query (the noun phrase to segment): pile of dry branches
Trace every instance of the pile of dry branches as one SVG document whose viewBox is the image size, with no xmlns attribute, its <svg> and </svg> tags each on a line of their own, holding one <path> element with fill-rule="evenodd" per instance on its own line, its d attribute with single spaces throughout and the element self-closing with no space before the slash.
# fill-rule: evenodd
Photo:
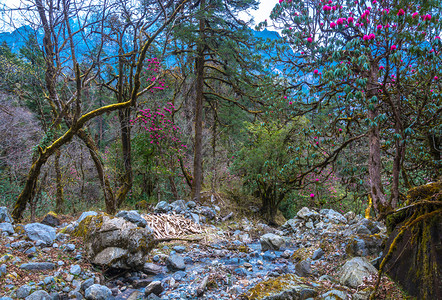
<svg viewBox="0 0 442 300">
<path fill-rule="evenodd" d="M 147 222 L 148 226 L 154 230 L 154 234 L 155 238 L 168 238 L 184 236 L 194 234 L 199 234 L 203 232 L 202 227 L 191 220 L 183 217 L 183 216 L 175 214 L 160 214 L 156 215 L 151 214 L 142 216 Z"/>
</svg>

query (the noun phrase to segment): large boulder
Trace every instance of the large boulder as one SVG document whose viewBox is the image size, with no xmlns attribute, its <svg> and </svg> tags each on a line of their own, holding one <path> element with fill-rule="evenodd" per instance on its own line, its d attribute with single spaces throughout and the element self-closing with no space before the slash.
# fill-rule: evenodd
<svg viewBox="0 0 442 300">
<path fill-rule="evenodd" d="M 303 207 L 302 209 L 297 212 L 297 217 L 301 219 L 307 220 L 310 219 L 315 220 L 319 220 L 320 218 L 320 214 L 317 212 L 306 207 Z"/>
<path fill-rule="evenodd" d="M 49 211 L 51 212 L 47 213 L 41 222 L 41 223 L 52 227 L 56 227 L 60 225 L 61 223 L 61 222 L 58 216 L 55 212 Z"/>
<path fill-rule="evenodd" d="M 40 240 L 44 242 L 48 245 L 51 245 L 54 241 L 56 237 L 56 231 L 53 227 L 39 223 L 33 223 L 25 225 L 24 230 L 29 239 L 36 241 Z"/>
<path fill-rule="evenodd" d="M 7 232 L 9 234 L 14 234 L 14 229 L 11 223 L 3 222 L 4 223 L 0 223 L 0 233 L 5 232 Z"/>
<path fill-rule="evenodd" d="M 6 207 L 0 207 L 0 222 L 4 222 L 11 223 L 13 222 L 12 218 L 9 213 Z"/>
<path fill-rule="evenodd" d="M 407 193 L 407 206 L 399 210 L 387 217 L 387 229 L 390 234 L 383 252 L 386 263 L 383 269 L 411 295 L 421 299 L 442 299 L 442 184 L 442 180 L 414 188 Z"/>
<path fill-rule="evenodd" d="M 82 220 L 72 234 L 76 236 L 84 237 L 86 253 L 91 262 L 97 265 L 111 268 L 126 269 L 133 269 L 142 270 L 148 254 L 154 246 L 154 238 L 153 231 L 147 226 L 143 228 L 122 218 L 113 217 L 105 214 L 95 215 L 88 216 Z"/>
<path fill-rule="evenodd" d="M 355 257 L 345 263 L 341 269 L 339 273 L 339 280 L 341 284 L 346 285 L 352 288 L 356 288 L 364 282 L 364 278 L 377 274 L 376 268 L 372 265 L 370 263 L 367 258 L 361 257 Z"/>
</svg>

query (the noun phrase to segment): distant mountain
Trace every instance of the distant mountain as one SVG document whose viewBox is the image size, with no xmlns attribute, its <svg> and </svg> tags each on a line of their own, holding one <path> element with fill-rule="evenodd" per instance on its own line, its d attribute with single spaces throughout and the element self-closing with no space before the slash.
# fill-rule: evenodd
<svg viewBox="0 0 442 300">
<path fill-rule="evenodd" d="M 25 42 L 29 35 L 35 34 L 35 31 L 29 26 L 23 26 L 18 28 L 12 32 L 0 32 L 0 44 L 3 44 L 5 41 L 11 49 L 12 52 L 17 53 L 19 52 L 20 48 L 22 48 L 25 44 Z"/>
</svg>

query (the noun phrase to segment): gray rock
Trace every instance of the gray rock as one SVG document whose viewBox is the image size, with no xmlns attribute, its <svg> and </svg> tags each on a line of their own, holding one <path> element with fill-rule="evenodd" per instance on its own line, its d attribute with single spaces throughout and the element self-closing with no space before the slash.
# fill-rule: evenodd
<svg viewBox="0 0 442 300">
<path fill-rule="evenodd" d="M 120 217 L 125 219 L 125 220 L 133 223 L 139 226 L 140 227 L 145 227 L 147 226 L 147 222 L 137 211 L 133 210 L 131 211 L 120 211 L 116 216 L 116 217 Z"/>
<path fill-rule="evenodd" d="M 355 232 L 358 234 L 365 234 L 370 235 L 371 233 L 369 229 L 364 225 L 363 224 L 359 224 L 359 226 L 357 227 Z"/>
<path fill-rule="evenodd" d="M 346 221 L 349 222 L 355 219 L 356 215 L 353 211 L 350 211 L 345 214 L 344 213 L 344 217 L 348 220 Z"/>
<path fill-rule="evenodd" d="M 308 260 L 303 260 L 299 262 L 295 265 L 295 270 L 298 275 L 302 277 L 307 277 L 311 275 L 312 275 L 311 263 L 310 259 L 306 259 Z"/>
<path fill-rule="evenodd" d="M 118 218 L 106 215 L 97 215 L 89 218 L 81 222 L 73 233 L 75 235 L 84 237 L 86 254 L 91 262 L 97 265 L 111 268 L 130 269 L 141 270 L 153 245 L 152 241 L 154 238 L 153 233 L 149 227 L 142 228 L 132 223 L 127 221 L 122 218 Z"/>
<path fill-rule="evenodd" d="M 5 264 L 2 264 L 0 267 L 0 278 L 7 274 L 7 269 Z"/>
<path fill-rule="evenodd" d="M 171 254 L 166 260 L 166 264 L 169 270 L 172 271 L 185 270 L 186 268 L 183 257 L 177 254 Z"/>
<path fill-rule="evenodd" d="M 76 247 L 74 244 L 68 244 L 65 246 L 65 250 L 68 251 L 72 252 L 73 251 L 77 248 Z"/>
<path fill-rule="evenodd" d="M 32 247 L 28 249 L 25 251 L 25 254 L 32 254 L 36 252 L 36 250 L 37 252 L 36 247 Z"/>
<path fill-rule="evenodd" d="M 211 208 L 207 206 L 204 206 L 200 208 L 200 213 L 204 216 L 209 220 L 211 220 L 215 218 L 216 214 L 216 212 Z"/>
<path fill-rule="evenodd" d="M 145 295 L 146 297 L 152 294 L 158 295 L 157 296 L 161 294 L 163 290 L 163 287 L 161 281 L 152 281 L 145 289 Z"/>
<path fill-rule="evenodd" d="M 370 230 L 370 234 L 375 234 L 380 232 L 381 231 L 377 223 L 377 222 L 374 221 L 370 219 L 366 219 L 364 218 L 358 223 L 361 224 Z"/>
<path fill-rule="evenodd" d="M 347 239 L 348 241 L 346 248 L 346 253 L 351 256 L 356 256 L 379 255 L 382 249 L 383 236 L 379 235 L 365 235 L 361 234 L 361 235 L 352 236 Z"/>
<path fill-rule="evenodd" d="M 36 241 L 40 240 L 44 242 L 45 244 L 50 245 L 53 243 L 56 237 L 56 231 L 53 227 L 39 223 L 32 223 L 31 224 L 27 224 L 24 228 L 25 232 L 29 239 Z"/>
<path fill-rule="evenodd" d="M 184 200 L 176 200 L 170 204 L 172 210 L 177 213 L 181 213 L 185 211 L 186 209 L 186 204 Z"/>
<path fill-rule="evenodd" d="M 79 275 L 81 272 L 81 268 L 80 266 L 76 264 L 77 265 L 71 265 L 70 269 L 70 273 L 73 275 Z"/>
<path fill-rule="evenodd" d="M 308 209 L 310 208 L 304 207 L 302 209 L 297 212 L 297 217 L 306 220 L 310 219 L 315 220 L 319 220 L 320 216 L 320 214 L 315 211 Z"/>
<path fill-rule="evenodd" d="M 14 234 L 14 229 L 11 223 L 3 222 L 4 223 L 0 223 L 0 232 L 7 232 L 9 234 Z"/>
<path fill-rule="evenodd" d="M 366 258 L 362 257 L 355 257 L 344 264 L 339 273 L 339 282 L 344 285 L 354 288 L 356 288 L 363 283 L 363 279 L 368 276 L 377 274 L 377 270 L 370 263 Z"/>
<path fill-rule="evenodd" d="M 171 210 L 172 209 L 169 203 L 165 201 L 162 201 L 158 202 L 154 209 L 154 212 L 157 213 L 165 213 Z"/>
<path fill-rule="evenodd" d="M 194 213 L 190 213 L 191 218 L 194 223 L 199 224 L 200 224 L 200 218 L 198 214 Z"/>
<path fill-rule="evenodd" d="M 6 207 L 0 207 L 0 222 L 4 222 L 11 223 L 13 222 L 13 220 Z"/>
<path fill-rule="evenodd" d="M 285 243 L 284 239 L 282 237 L 272 233 L 268 233 L 261 236 L 260 240 L 261 246 L 262 251 L 271 250 L 279 250 Z"/>
<path fill-rule="evenodd" d="M 157 275 L 163 273 L 163 267 L 160 266 L 152 263 L 145 263 L 143 267 L 143 272 L 148 275 Z"/>
<path fill-rule="evenodd" d="M 92 278 L 90 278 L 86 280 L 81 283 L 80 289 L 83 291 L 84 291 L 90 287 L 94 284 L 94 279 Z"/>
<path fill-rule="evenodd" d="M 85 298 L 88 300 L 102 300 L 113 299 L 112 293 L 110 289 L 105 286 L 97 284 L 94 284 L 85 290 Z"/>
<path fill-rule="evenodd" d="M 55 269 L 56 265 L 53 263 L 45 262 L 37 263 L 39 262 L 34 262 L 32 263 L 25 263 L 20 266 L 20 269 L 36 271 L 39 270 L 51 270 Z"/>
<path fill-rule="evenodd" d="M 25 300 L 52 300 L 52 298 L 46 291 L 42 290 L 40 290 L 33 292 L 33 293 L 25 298 Z"/>
<path fill-rule="evenodd" d="M 332 209 L 323 209 L 319 212 L 322 214 L 332 222 L 337 223 L 335 224 L 341 223 L 347 224 L 347 219 L 341 214 Z"/>
<path fill-rule="evenodd" d="M 86 218 L 86 217 L 91 216 L 97 216 L 98 214 L 97 212 L 93 211 L 86 211 L 88 212 L 83 212 L 77 221 L 76 220 L 77 224 L 78 224 Z"/>
<path fill-rule="evenodd" d="M 294 231 L 298 231 L 297 230 L 299 227 L 300 222 L 299 219 L 295 218 L 287 220 L 282 226 L 282 230 L 283 229 Z"/>
<path fill-rule="evenodd" d="M 331 290 L 319 296 L 318 299 L 325 300 L 345 300 L 348 298 L 346 292 L 338 290 Z"/>
<path fill-rule="evenodd" d="M 193 201 L 189 201 L 186 203 L 186 207 L 190 209 L 191 209 L 195 208 L 197 204 L 195 204 L 197 203 Z"/>
<path fill-rule="evenodd" d="M 45 216 L 41 222 L 42 224 L 47 225 L 53 227 L 58 227 L 61 223 L 60 219 L 53 213 L 49 213 L 45 215 Z"/>
<path fill-rule="evenodd" d="M 0 297 L 0 300 L 13 300 L 13 298 L 9 297 Z"/>
<path fill-rule="evenodd" d="M 173 249 L 175 251 L 178 253 L 182 253 L 185 252 L 186 248 L 185 246 L 181 246 L 177 245 L 179 246 L 174 246 Z"/>
<path fill-rule="evenodd" d="M 319 259 L 324 255 L 324 251 L 320 248 L 316 250 L 315 250 L 312 256 L 312 259 L 315 260 Z"/>
<path fill-rule="evenodd" d="M 32 287 L 28 285 L 22 285 L 17 289 L 15 293 L 17 298 L 22 299 L 23 299 L 30 295 L 31 291 L 32 291 Z"/>
</svg>

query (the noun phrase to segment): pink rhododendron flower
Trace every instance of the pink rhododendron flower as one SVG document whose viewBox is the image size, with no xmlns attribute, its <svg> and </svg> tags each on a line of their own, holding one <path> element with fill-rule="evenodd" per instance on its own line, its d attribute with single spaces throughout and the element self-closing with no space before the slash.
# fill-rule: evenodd
<svg viewBox="0 0 442 300">
<path fill-rule="evenodd" d="M 399 9 L 398 13 L 397 14 L 398 16 L 402 16 L 405 15 L 405 11 L 403 9 Z"/>
<path fill-rule="evenodd" d="M 372 34 L 368 34 L 370 35 L 368 36 L 370 40 L 375 39 L 375 34 L 371 33 Z"/>
<path fill-rule="evenodd" d="M 314 74 L 318 74 L 319 73 L 318 69 L 315 69 L 314 72 Z"/>
<path fill-rule="evenodd" d="M 417 17 L 419 14 L 420 13 L 416 12 L 412 14 L 412 17 L 413 19 Z"/>
<path fill-rule="evenodd" d="M 312 192 L 312 194 L 310 194 L 310 197 L 313 198 L 315 196 Z"/>
<path fill-rule="evenodd" d="M 354 18 L 352 17 L 350 17 L 347 19 L 348 23 L 352 23 L 354 20 Z"/>
<path fill-rule="evenodd" d="M 384 27 L 381 25 L 377 25 L 377 29 L 380 30 Z"/>
<path fill-rule="evenodd" d="M 336 25 L 336 23 L 332 22 L 330 24 L 331 29 L 332 27 L 333 29 Z"/>
<path fill-rule="evenodd" d="M 364 35 L 363 38 L 364 41 L 368 41 L 370 39 L 368 35 Z"/>
<path fill-rule="evenodd" d="M 342 25 L 344 21 L 345 20 L 340 18 L 335 22 L 339 25 Z"/>
<path fill-rule="evenodd" d="M 436 76 L 435 75 L 434 80 L 438 80 L 438 76 Z"/>
<path fill-rule="evenodd" d="M 340 128 L 337 130 L 340 132 L 343 130 Z"/>
<path fill-rule="evenodd" d="M 396 45 L 392 45 L 391 48 L 391 50 L 396 50 L 397 49 Z"/>
<path fill-rule="evenodd" d="M 311 37 L 310 37 L 306 39 L 308 40 L 307 41 L 310 43 L 312 43 L 312 41 L 313 41 Z"/>
<path fill-rule="evenodd" d="M 384 66 L 380 66 L 379 69 L 379 70 L 383 70 L 385 67 Z"/>
</svg>

